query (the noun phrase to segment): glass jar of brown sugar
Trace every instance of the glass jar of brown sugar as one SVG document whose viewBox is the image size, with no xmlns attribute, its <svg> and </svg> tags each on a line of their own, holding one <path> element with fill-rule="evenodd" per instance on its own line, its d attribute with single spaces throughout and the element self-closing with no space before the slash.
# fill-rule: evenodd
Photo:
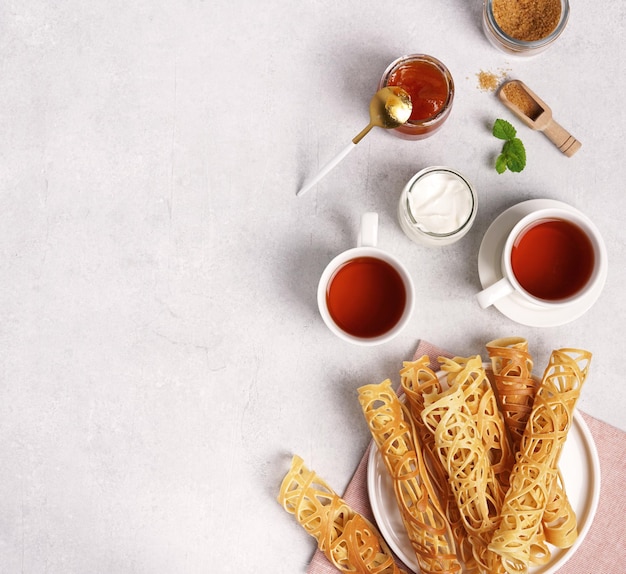
<svg viewBox="0 0 626 574">
<path fill-rule="evenodd" d="M 564 30 L 568 21 L 570 9 L 568 0 L 526 0 L 522 2 L 518 0 L 483 0 L 483 28 L 486 36 L 493 45 L 506 53 L 523 56 L 528 56 L 536 54 L 544 50 L 554 43 Z"/>
</svg>

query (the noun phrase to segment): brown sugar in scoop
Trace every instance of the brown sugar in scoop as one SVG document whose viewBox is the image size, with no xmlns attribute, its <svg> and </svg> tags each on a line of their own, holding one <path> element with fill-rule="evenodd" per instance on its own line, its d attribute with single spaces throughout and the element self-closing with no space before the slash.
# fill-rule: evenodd
<svg viewBox="0 0 626 574">
<path fill-rule="evenodd" d="M 532 129 L 543 132 L 556 146 L 561 152 L 570 157 L 579 150 L 582 144 L 552 118 L 552 109 L 521 81 L 517 80 L 511 80 L 502 85 L 498 93 L 500 100 L 524 123 Z"/>
</svg>

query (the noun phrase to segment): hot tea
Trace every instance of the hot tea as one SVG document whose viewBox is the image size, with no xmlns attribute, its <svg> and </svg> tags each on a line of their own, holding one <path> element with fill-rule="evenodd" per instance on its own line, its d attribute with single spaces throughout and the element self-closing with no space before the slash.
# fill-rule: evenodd
<svg viewBox="0 0 626 574">
<path fill-rule="evenodd" d="M 326 301 L 329 313 L 337 326 L 350 335 L 361 338 L 373 338 L 384 334 L 393 328 L 402 318 L 407 300 L 403 279 L 395 268 L 385 261 L 374 257 L 358 257 L 348 261 L 336 270 L 328 285 L 326 293 Z"/>
<path fill-rule="evenodd" d="M 595 262 L 593 245 L 585 232 L 575 224 L 561 219 L 543 219 L 532 224 L 521 232 L 514 244 L 511 253 L 511 264 L 515 277 L 521 286 L 532 296 L 548 301 L 564 300 L 575 295 L 586 286 L 592 275 Z"/>
</svg>

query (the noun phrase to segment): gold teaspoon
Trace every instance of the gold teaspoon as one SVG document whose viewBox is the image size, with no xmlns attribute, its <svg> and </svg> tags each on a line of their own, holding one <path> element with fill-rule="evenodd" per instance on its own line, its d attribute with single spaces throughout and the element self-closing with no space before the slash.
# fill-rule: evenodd
<svg viewBox="0 0 626 574">
<path fill-rule="evenodd" d="M 399 86 L 387 86 L 376 92 L 371 100 L 369 109 L 370 117 L 370 122 L 360 133 L 355 136 L 347 147 L 329 162 L 323 166 L 316 176 L 306 182 L 296 195 L 301 195 L 313 187 L 339 163 L 363 138 L 374 127 L 380 127 L 384 129 L 393 129 L 407 122 L 412 112 L 412 104 L 409 94 Z"/>
</svg>

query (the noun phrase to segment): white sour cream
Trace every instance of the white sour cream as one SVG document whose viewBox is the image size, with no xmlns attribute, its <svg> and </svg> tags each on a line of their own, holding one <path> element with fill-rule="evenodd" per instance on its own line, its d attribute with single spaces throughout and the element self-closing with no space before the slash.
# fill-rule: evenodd
<svg viewBox="0 0 626 574">
<path fill-rule="evenodd" d="M 461 178 L 450 172 L 431 172 L 417 179 L 407 194 L 408 206 L 412 218 L 419 229 L 427 233 L 444 234 L 452 233 L 457 230 L 468 221 L 473 207 L 472 195 L 467 185 Z"/>
<path fill-rule="evenodd" d="M 417 243 L 441 246 L 451 244 L 465 235 L 471 228 L 477 212 L 477 198 L 472 186 L 461 174 L 452 168 L 435 166 L 423 170 L 413 176 L 405 186 L 401 194 L 398 206 L 398 217 L 401 228 L 408 237 Z"/>
</svg>

